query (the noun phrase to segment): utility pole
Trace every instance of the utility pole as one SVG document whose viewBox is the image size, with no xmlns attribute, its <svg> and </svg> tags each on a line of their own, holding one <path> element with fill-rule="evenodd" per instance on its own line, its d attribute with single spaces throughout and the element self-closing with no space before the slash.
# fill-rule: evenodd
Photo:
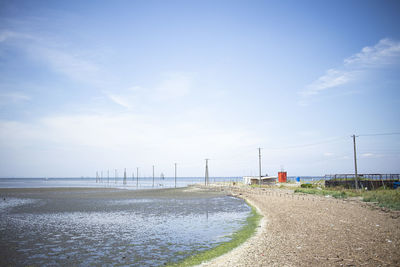
<svg viewBox="0 0 400 267">
<path fill-rule="evenodd" d="M 153 183 L 152 187 L 154 188 L 154 165 L 152 166 L 153 174 Z"/>
<path fill-rule="evenodd" d="M 259 187 L 261 187 L 261 148 L 258 148 L 259 152 Z"/>
<path fill-rule="evenodd" d="M 209 178 L 208 165 L 208 160 L 210 159 L 205 159 L 206 163 L 205 172 L 205 186 L 207 186 L 209 182 Z"/>
<path fill-rule="evenodd" d="M 356 138 L 357 136 L 353 134 L 352 136 L 353 140 L 354 154 L 354 159 L 355 175 L 355 186 L 357 190 L 358 188 L 358 181 L 357 164 L 356 147 Z"/>
<path fill-rule="evenodd" d="M 177 163 L 173 164 L 175 165 L 175 187 L 176 189 L 177 179 Z"/>
<path fill-rule="evenodd" d="M 139 177 L 138 172 L 139 172 L 139 168 L 137 166 L 137 178 L 136 176 L 137 180 L 137 189 L 138 187 L 138 181 Z"/>
</svg>

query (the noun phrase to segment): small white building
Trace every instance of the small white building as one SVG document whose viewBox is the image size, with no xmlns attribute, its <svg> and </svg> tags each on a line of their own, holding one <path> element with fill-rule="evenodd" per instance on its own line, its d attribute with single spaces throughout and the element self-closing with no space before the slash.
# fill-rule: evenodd
<svg viewBox="0 0 400 267">
<path fill-rule="evenodd" d="M 258 176 L 244 176 L 243 179 L 244 184 L 250 185 L 255 184 L 259 184 L 260 177 Z M 262 176 L 261 179 L 261 184 L 266 185 L 271 184 L 275 184 L 277 180 L 277 177 L 275 176 Z"/>
</svg>

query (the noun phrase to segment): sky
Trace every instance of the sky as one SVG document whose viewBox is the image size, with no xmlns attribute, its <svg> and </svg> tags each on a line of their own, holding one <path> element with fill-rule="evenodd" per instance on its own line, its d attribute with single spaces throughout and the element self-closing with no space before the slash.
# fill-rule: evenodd
<svg viewBox="0 0 400 267">
<path fill-rule="evenodd" d="M 96 172 L 126 168 L 129 174 L 139 168 L 139 176 L 151 176 L 153 164 L 157 175 L 173 176 L 176 162 L 178 176 L 204 176 L 205 158 L 209 158 L 209 176 L 231 176 L 258 175 L 258 148 L 261 147 L 262 174 L 276 175 L 279 170 L 286 170 L 289 176 L 319 175 L 354 172 L 353 145 L 352 135 L 356 134 L 358 173 L 400 173 L 400 2 L 384 0 L 370 1 L 247 1 L 235 0 L 195 1 L 1 1 L 0 5 L 0 177 L 68 177 L 95 176 Z"/>
</svg>

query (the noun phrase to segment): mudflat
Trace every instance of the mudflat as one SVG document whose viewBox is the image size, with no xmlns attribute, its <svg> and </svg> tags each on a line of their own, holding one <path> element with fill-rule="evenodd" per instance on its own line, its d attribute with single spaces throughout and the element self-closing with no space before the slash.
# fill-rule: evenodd
<svg viewBox="0 0 400 267">
<path fill-rule="evenodd" d="M 193 187 L 146 190 L 127 190 L 107 188 L 38 188 L 0 189 L 0 265 L 9 266 L 80 266 L 105 265 L 156 266 L 183 259 L 198 251 L 204 251 L 229 240 L 229 234 L 239 229 L 251 209 L 240 199 L 226 196 L 227 192 L 216 192 Z"/>
<path fill-rule="evenodd" d="M 247 187 L 214 187 L 214 190 L 220 190 L 229 191 L 234 195 L 244 198 L 258 209 L 264 216 L 259 229 L 255 235 L 242 245 L 228 253 L 208 262 L 202 264 L 202 266 L 400 266 L 400 212 L 380 208 L 356 199 L 344 200 L 327 197 L 294 194 L 292 190 L 251 188 Z"/>
<path fill-rule="evenodd" d="M 226 195 L 222 192 L 214 192 L 196 187 L 177 188 L 155 189 L 133 190 L 128 190 L 112 188 L 95 188 L 73 187 L 61 187 L 57 188 L 0 188 L 0 196 L 3 200 L 8 197 L 41 198 L 60 198 L 60 196 L 67 198 L 75 198 L 79 197 L 86 198 L 99 198 L 97 197 L 106 198 L 143 198 L 147 197 L 168 198 L 174 197 L 175 198 L 191 198 L 193 194 L 197 197 L 206 197 L 204 198 Z"/>
</svg>

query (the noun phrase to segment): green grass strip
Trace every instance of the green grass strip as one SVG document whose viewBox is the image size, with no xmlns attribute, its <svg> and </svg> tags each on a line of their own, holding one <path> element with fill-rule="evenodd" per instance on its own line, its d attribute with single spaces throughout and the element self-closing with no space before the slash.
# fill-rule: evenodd
<svg viewBox="0 0 400 267">
<path fill-rule="evenodd" d="M 238 231 L 233 234 L 231 240 L 227 242 L 219 244 L 219 245 L 209 250 L 207 250 L 191 256 L 179 262 L 175 263 L 170 263 L 166 266 L 191 266 L 201 264 L 202 262 L 210 260 L 226 253 L 237 247 L 246 241 L 250 237 L 254 234 L 257 228 L 262 217 L 256 210 L 256 209 L 248 203 L 251 207 L 251 211 L 250 215 L 246 218 L 246 224 Z"/>
<path fill-rule="evenodd" d="M 400 189 L 380 189 L 367 191 L 361 190 L 355 190 L 339 188 L 332 188 L 332 190 L 321 189 L 313 188 L 298 188 L 293 192 L 297 193 L 301 193 L 321 195 L 330 195 L 336 198 L 341 198 L 354 197 L 361 196 L 365 202 L 376 202 L 379 206 L 389 208 L 389 209 L 400 210 Z"/>
<path fill-rule="evenodd" d="M 363 192 L 363 201 L 368 202 L 376 202 L 379 206 L 388 208 L 396 210 L 400 210 L 400 190 L 386 189 L 380 189 L 376 190 Z"/>
<path fill-rule="evenodd" d="M 324 195 L 329 195 L 335 198 L 343 198 L 359 196 L 360 195 L 359 193 L 348 190 L 329 190 L 313 188 L 298 188 L 293 192 L 297 193 L 301 193 L 312 194 L 321 195 L 326 196 Z"/>
</svg>

